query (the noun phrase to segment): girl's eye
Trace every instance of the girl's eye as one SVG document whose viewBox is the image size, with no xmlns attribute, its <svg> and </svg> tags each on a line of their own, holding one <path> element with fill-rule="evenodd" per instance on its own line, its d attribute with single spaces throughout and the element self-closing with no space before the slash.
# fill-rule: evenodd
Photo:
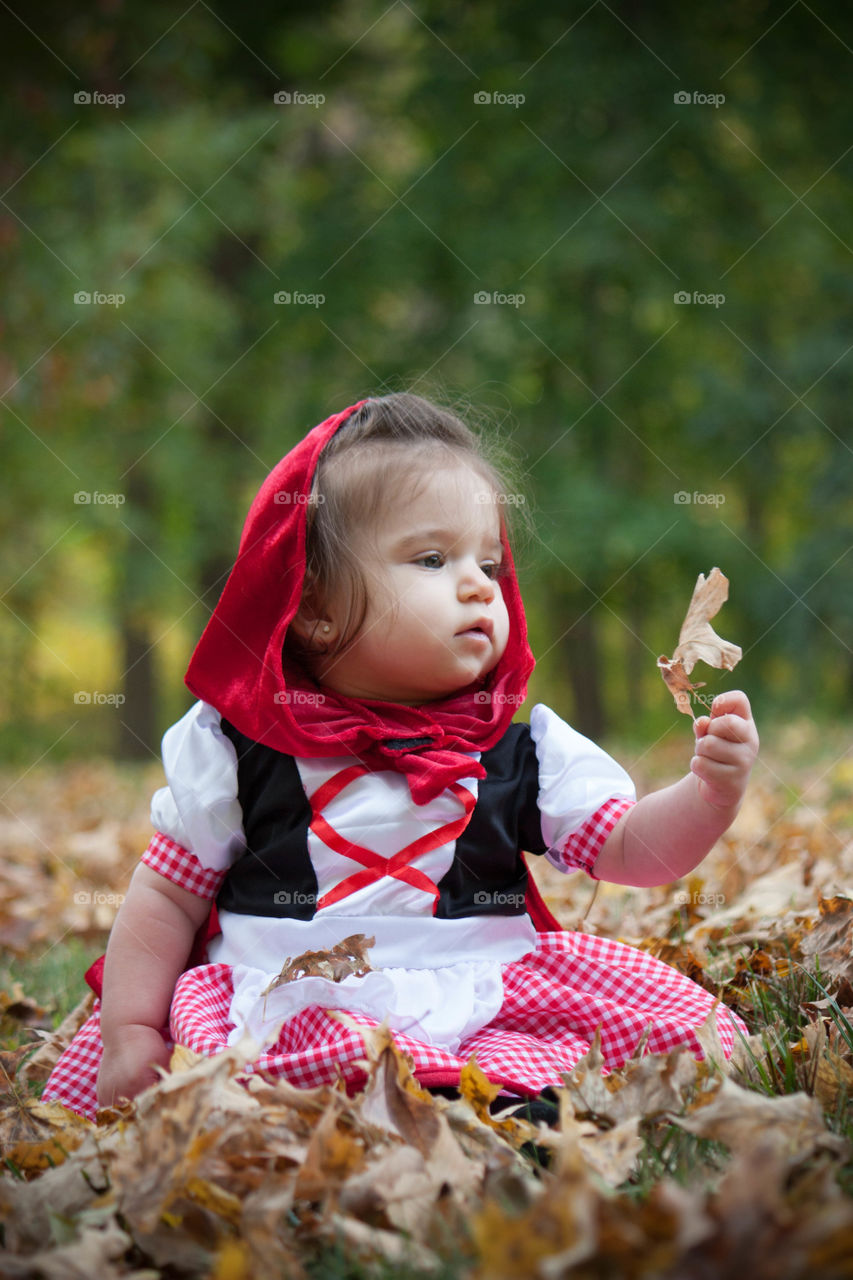
<svg viewBox="0 0 853 1280">
<path fill-rule="evenodd" d="M 495 562 L 488 562 L 480 566 L 485 575 L 492 580 L 496 580 L 504 575 L 505 570 L 503 565 Z"/>
<path fill-rule="evenodd" d="M 430 568 L 441 568 L 445 562 L 442 554 L 433 552 L 421 557 L 416 562 Z"/>
</svg>

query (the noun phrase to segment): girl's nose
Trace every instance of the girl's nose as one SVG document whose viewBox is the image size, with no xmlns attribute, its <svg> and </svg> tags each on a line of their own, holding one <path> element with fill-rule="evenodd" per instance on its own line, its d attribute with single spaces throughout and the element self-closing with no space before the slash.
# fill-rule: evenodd
<svg viewBox="0 0 853 1280">
<path fill-rule="evenodd" d="M 459 595 L 464 599 L 479 598 L 490 604 L 495 595 L 496 583 L 489 577 L 478 564 L 474 564 L 469 570 L 462 571 L 459 587 Z"/>
</svg>

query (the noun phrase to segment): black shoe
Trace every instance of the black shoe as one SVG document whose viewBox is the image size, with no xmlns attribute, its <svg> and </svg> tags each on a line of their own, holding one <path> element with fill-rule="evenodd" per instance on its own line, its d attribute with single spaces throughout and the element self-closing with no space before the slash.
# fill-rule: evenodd
<svg viewBox="0 0 853 1280">
<path fill-rule="evenodd" d="M 524 1098 L 503 1096 L 495 1099 L 490 1108 L 493 1114 L 498 1115 L 509 1107 L 515 1107 L 513 1115 L 534 1124 L 543 1123 L 552 1128 L 557 1128 L 559 1120 L 559 1105 L 556 1093 L 549 1086 L 538 1095 Z"/>
<path fill-rule="evenodd" d="M 559 1106 L 556 1093 L 549 1086 L 538 1095 L 525 1098 L 498 1097 L 492 1104 L 491 1110 L 498 1120 L 502 1112 L 510 1107 L 518 1107 L 513 1112 L 513 1116 L 535 1125 L 543 1123 L 550 1128 L 557 1128 L 559 1121 Z M 522 1145 L 519 1150 L 535 1165 L 546 1168 L 550 1166 L 553 1154 L 551 1149 L 531 1141 Z"/>
</svg>

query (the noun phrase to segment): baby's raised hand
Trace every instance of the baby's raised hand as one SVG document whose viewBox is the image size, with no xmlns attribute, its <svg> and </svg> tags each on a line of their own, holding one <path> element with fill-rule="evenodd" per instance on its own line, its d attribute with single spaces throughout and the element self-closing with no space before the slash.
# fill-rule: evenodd
<svg viewBox="0 0 853 1280">
<path fill-rule="evenodd" d="M 699 794 L 704 801 L 715 808 L 725 809 L 736 808 L 743 798 L 750 772 L 758 751 L 759 739 L 747 697 L 742 691 L 729 691 L 717 696 L 712 703 L 709 716 L 700 717 L 693 723 L 696 736 L 695 752 L 689 767 L 699 780 Z"/>
</svg>

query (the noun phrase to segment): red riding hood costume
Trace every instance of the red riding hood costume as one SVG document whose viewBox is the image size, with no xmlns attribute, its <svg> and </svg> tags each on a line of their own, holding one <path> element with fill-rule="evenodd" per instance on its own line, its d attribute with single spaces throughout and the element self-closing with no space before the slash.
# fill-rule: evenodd
<svg viewBox="0 0 853 1280">
<path fill-rule="evenodd" d="M 501 585 L 511 626 L 502 659 L 486 677 L 449 697 L 417 707 L 347 697 L 317 683 L 284 652 L 285 635 L 300 603 L 305 567 L 306 518 L 317 461 L 325 444 L 361 406 L 356 404 L 316 426 L 269 474 L 250 509 L 234 568 L 190 662 L 185 682 L 199 700 L 162 740 L 167 784 L 151 801 L 155 835 L 142 860 L 158 873 L 216 904 L 206 950 L 178 980 L 164 1037 L 211 1055 L 249 1030 L 262 1049 L 255 1066 L 307 1087 L 343 1076 L 353 1088 L 361 1081 L 362 1038 L 326 1012 L 341 1008 L 364 1026 L 386 1020 L 425 1084 L 453 1084 L 472 1053 L 492 1080 L 521 1095 L 556 1084 L 586 1051 L 598 1026 L 608 1067 L 621 1064 L 650 1026 L 649 1053 L 686 1043 L 701 1054 L 696 1032 L 712 1005 L 711 995 L 658 960 L 623 944 L 560 930 L 536 894 L 521 853 L 545 854 L 559 869 L 591 871 L 605 838 L 634 800 L 633 784 L 617 763 L 543 705 L 532 708 L 529 724 L 512 723 L 534 664 L 509 545 Z M 101 1045 L 98 1008 L 55 1067 L 44 1094 L 93 1117 Z M 357 933 L 368 939 L 366 968 L 336 982 L 316 971 L 266 990 L 288 960 L 337 946 Z M 733 1048 L 736 1020 L 721 1006 L 716 1019 L 726 1052 Z"/>
</svg>

